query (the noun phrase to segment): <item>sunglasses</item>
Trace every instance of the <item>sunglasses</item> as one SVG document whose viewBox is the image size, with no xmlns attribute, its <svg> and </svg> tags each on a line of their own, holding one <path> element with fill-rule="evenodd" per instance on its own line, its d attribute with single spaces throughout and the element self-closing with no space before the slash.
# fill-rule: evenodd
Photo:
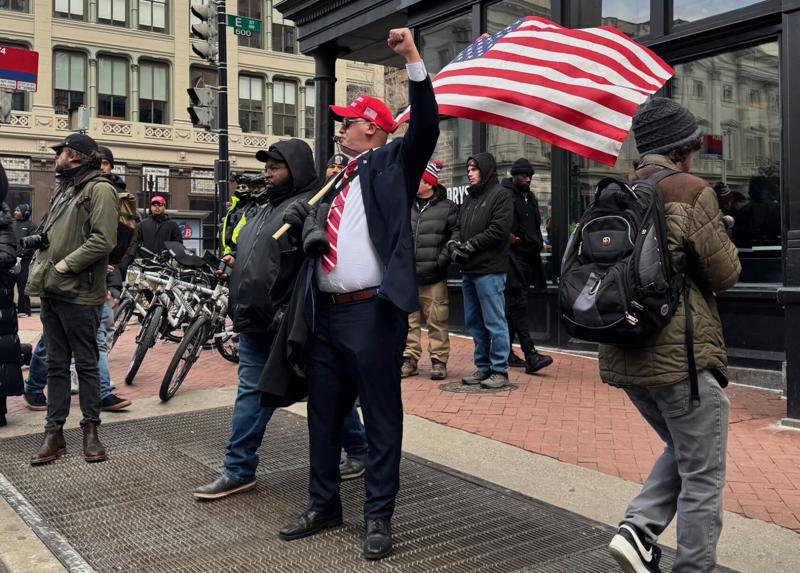
<svg viewBox="0 0 800 573">
<path fill-rule="evenodd" d="M 343 130 L 348 130 L 351 125 L 355 123 L 362 122 L 366 122 L 368 121 L 362 118 L 343 118 L 341 123 L 342 125 Z"/>
</svg>

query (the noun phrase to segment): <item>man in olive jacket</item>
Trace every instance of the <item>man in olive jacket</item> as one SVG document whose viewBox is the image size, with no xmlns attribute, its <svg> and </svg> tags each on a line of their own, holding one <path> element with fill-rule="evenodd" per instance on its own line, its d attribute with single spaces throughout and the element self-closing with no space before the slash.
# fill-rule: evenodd
<svg viewBox="0 0 800 573">
<path fill-rule="evenodd" d="M 44 443 L 30 461 L 33 466 L 52 462 L 66 450 L 62 428 L 69 413 L 70 401 L 70 360 L 74 357 L 78 374 L 80 404 L 83 415 L 82 421 L 84 458 L 90 463 L 106 459 L 105 449 L 96 434 L 100 420 L 100 389 L 96 335 L 106 297 L 106 280 L 108 255 L 116 245 L 118 211 L 116 190 L 99 172 L 101 158 L 95 140 L 83 134 L 73 134 L 52 148 L 56 151 L 56 169 L 58 185 L 42 228 L 43 240 L 35 255 L 26 291 L 29 295 L 41 297 L 41 320 L 48 353 L 47 412 Z"/>
<path fill-rule="evenodd" d="M 686 341 L 686 299 L 681 300 L 672 319 L 654 339 L 635 347 L 599 346 L 599 371 L 603 382 L 622 387 L 642 415 L 664 441 L 666 446 L 637 497 L 631 502 L 609 549 L 624 570 L 657 571 L 660 551 L 655 541 L 677 514 L 677 554 L 672 571 L 705 573 L 715 570 L 716 546 L 722 527 L 722 493 L 724 485 L 729 402 L 722 388 L 727 385 L 727 358 L 715 296 L 736 284 L 741 268 L 736 249 L 726 233 L 715 193 L 706 181 L 689 174 L 693 155 L 701 146 L 701 132 L 692 113 L 670 99 L 654 97 L 637 111 L 632 126 L 640 158 L 630 180 L 644 179 L 666 168 L 675 172 L 657 184 L 665 205 L 668 248 L 673 269 L 687 274 L 692 324 L 692 335 L 700 399 L 699 405 L 690 400 L 689 363 Z"/>
</svg>

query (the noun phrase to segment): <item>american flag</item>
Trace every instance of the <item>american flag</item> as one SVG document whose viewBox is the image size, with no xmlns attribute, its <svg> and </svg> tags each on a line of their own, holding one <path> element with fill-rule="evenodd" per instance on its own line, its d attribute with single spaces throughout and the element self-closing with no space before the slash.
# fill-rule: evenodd
<svg viewBox="0 0 800 573">
<path fill-rule="evenodd" d="M 662 87 L 673 74 L 673 69 L 651 51 L 633 41 L 617 29 L 609 26 L 583 29 L 569 29 L 545 19 L 531 16 L 519 20 L 493 35 L 485 34 L 465 49 L 434 77 L 433 85 L 441 115 L 469 119 L 525 133 L 598 162 L 613 166 L 631 126 L 632 118 L 638 106 Z M 408 120 L 411 109 L 407 109 L 395 120 L 400 123 Z"/>
</svg>

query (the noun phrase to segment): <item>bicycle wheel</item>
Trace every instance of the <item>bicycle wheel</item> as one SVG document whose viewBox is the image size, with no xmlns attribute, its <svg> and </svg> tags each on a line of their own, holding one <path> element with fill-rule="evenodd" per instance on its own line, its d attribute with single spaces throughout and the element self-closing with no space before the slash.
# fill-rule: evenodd
<svg viewBox="0 0 800 573">
<path fill-rule="evenodd" d="M 137 345 L 127 372 L 125 378 L 125 385 L 131 385 L 137 373 L 149 348 L 154 344 L 162 321 L 163 307 L 158 305 L 149 310 L 145 317 L 139 334 L 137 337 Z"/>
<path fill-rule="evenodd" d="M 108 341 L 109 351 L 113 348 L 116 342 L 126 329 L 132 315 L 135 309 L 135 305 L 132 299 L 125 298 L 114 311 L 114 318 L 111 330 L 109 334 Z"/>
<path fill-rule="evenodd" d="M 166 371 L 159 390 L 159 396 L 162 401 L 167 401 L 173 397 L 183 382 L 192 366 L 201 352 L 203 344 L 209 336 L 210 325 L 208 317 L 200 316 L 194 320 L 186 331 Z"/>
<path fill-rule="evenodd" d="M 222 357 L 230 362 L 235 363 L 239 363 L 239 354 L 238 350 L 239 340 L 239 335 L 233 331 L 232 325 L 229 318 L 215 336 L 214 341 L 214 347 Z"/>
</svg>

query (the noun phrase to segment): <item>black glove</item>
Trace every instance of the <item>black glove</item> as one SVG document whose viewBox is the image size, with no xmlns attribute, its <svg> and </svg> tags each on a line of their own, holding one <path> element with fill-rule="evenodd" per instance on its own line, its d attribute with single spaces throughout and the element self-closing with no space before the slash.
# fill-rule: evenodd
<svg viewBox="0 0 800 573">
<path fill-rule="evenodd" d="M 312 207 L 310 212 L 304 221 L 302 232 L 303 250 L 308 256 L 315 257 L 319 257 L 329 250 L 329 243 L 325 232 L 325 228 L 330 207 L 330 203 L 323 203 Z"/>
<path fill-rule="evenodd" d="M 464 264 L 476 250 L 474 246 L 469 241 L 455 245 L 451 254 L 451 258 L 454 263 Z"/>
<path fill-rule="evenodd" d="M 283 219 L 285 223 L 287 223 L 296 228 L 302 228 L 312 208 L 306 201 L 298 199 L 289 204 L 289 205 L 284 213 Z"/>
</svg>

